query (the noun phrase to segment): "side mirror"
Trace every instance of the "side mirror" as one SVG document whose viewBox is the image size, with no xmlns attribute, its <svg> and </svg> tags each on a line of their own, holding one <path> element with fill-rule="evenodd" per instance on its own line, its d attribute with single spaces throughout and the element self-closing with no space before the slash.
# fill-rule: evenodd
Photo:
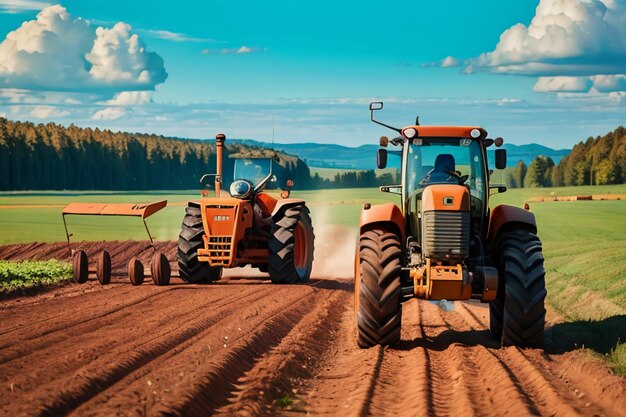
<svg viewBox="0 0 626 417">
<path fill-rule="evenodd" d="M 369 105 L 369 110 L 372 111 L 381 110 L 383 107 L 383 102 L 371 102 Z"/>
<path fill-rule="evenodd" d="M 271 179 L 270 177 L 270 182 L 277 182 L 277 180 L 276 175 L 272 175 Z"/>
<path fill-rule="evenodd" d="M 382 169 L 386 168 L 387 162 L 387 158 L 388 154 L 386 149 L 378 149 L 377 154 L 377 165 L 378 169 Z"/>
<path fill-rule="evenodd" d="M 495 167 L 498 169 L 505 169 L 507 164 L 506 159 L 506 150 L 504 149 L 497 149 L 495 152 Z"/>
</svg>

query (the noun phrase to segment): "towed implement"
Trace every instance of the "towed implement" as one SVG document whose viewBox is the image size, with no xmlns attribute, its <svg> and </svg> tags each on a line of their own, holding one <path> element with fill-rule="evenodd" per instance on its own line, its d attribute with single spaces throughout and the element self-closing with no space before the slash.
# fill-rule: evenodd
<svg viewBox="0 0 626 417">
<path fill-rule="evenodd" d="M 400 184 L 381 187 L 381 191 L 400 195 L 400 204 L 364 205 L 360 220 L 360 236 L 355 259 L 355 309 L 357 320 L 357 340 L 360 347 L 397 344 L 400 339 L 402 302 L 413 297 L 430 300 L 458 300 L 477 299 L 490 305 L 490 333 L 504 345 L 527 347 L 542 347 L 545 317 L 544 302 L 546 295 L 542 248 L 533 214 L 526 210 L 502 204 L 490 210 L 489 197 L 491 193 L 506 192 L 506 186 L 490 183 L 491 172 L 487 163 L 487 148 L 494 144 L 499 148 L 503 142 L 501 138 L 490 139 L 483 128 L 471 126 L 422 126 L 418 123 L 399 129 L 374 120 L 374 111 L 382 109 L 383 102 L 370 103 L 370 117 L 372 121 L 398 132 L 400 136 L 390 139 L 381 136 L 377 159 L 378 168 L 385 168 L 390 157 L 396 159 Z M 506 168 L 506 150 L 495 149 L 495 168 Z M 391 145 L 399 150 L 386 150 Z"/>
<path fill-rule="evenodd" d="M 270 182 L 276 182 L 276 177 L 273 173 L 273 158 L 237 158 L 234 164 L 234 180 L 230 186 L 228 194 L 222 191 L 223 176 L 222 171 L 223 148 L 226 139 L 223 134 L 217 134 L 216 141 L 217 167 L 215 177 L 215 196 L 210 198 L 208 190 L 202 190 L 200 199 L 188 202 L 179 237 L 177 254 L 180 278 L 188 282 L 212 282 L 221 279 L 223 269 L 250 265 L 268 273 L 272 283 L 302 283 L 308 281 L 312 270 L 314 243 L 314 234 L 309 210 L 304 200 L 288 197 L 294 181 L 288 180 L 279 200 L 264 191 Z M 205 183 L 208 174 L 202 177 L 201 183 Z"/>
<path fill-rule="evenodd" d="M 86 282 L 90 273 L 95 273 L 100 284 L 104 285 L 109 284 L 111 277 L 111 257 L 108 251 L 104 250 L 97 255 L 96 270 L 88 270 L 88 256 L 85 250 L 79 248 L 72 249 L 70 238 L 74 235 L 69 233 L 65 216 L 70 215 L 130 216 L 140 217 L 144 225 L 150 242 L 148 246 L 131 258 L 128 264 L 128 276 L 132 285 L 141 285 L 146 275 L 144 266 L 138 258 L 139 253 L 152 248 L 154 253 L 151 259 L 149 276 L 151 276 L 155 285 L 168 285 L 171 277 L 171 271 L 167 257 L 155 248 L 153 238 L 149 230 L 145 219 L 167 206 L 167 200 L 153 203 L 140 204 L 128 203 L 86 203 L 74 202 L 65 207 L 62 214 L 68 246 L 72 260 L 72 265 L 74 281 L 81 284 Z"/>
</svg>

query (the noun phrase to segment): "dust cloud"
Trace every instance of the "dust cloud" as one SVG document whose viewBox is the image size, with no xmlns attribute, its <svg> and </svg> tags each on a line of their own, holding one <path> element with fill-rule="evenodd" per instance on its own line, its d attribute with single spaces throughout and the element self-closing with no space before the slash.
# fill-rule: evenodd
<svg viewBox="0 0 626 417">
<path fill-rule="evenodd" d="M 357 234 L 356 228 L 350 228 L 343 226 L 331 224 L 331 210 L 327 209 L 317 209 L 312 212 L 312 217 L 315 235 L 315 241 L 314 262 L 313 266 L 312 277 L 317 278 L 353 278 L 354 274 L 354 262 Z"/>
</svg>

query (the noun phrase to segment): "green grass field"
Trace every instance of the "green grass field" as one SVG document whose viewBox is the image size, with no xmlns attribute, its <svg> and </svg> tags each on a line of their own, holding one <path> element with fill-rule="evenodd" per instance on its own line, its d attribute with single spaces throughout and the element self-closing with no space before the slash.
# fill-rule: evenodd
<svg viewBox="0 0 626 417">
<path fill-rule="evenodd" d="M 569 340 L 578 345 L 584 345 L 601 354 L 612 355 L 626 374 L 626 344 L 622 343 L 616 351 L 617 342 L 626 340 L 626 201 L 588 201 L 531 203 L 531 210 L 535 213 L 544 249 L 549 306 L 567 321 L 550 329 L 548 336 L 554 339 Z M 184 211 L 185 202 L 199 197 L 197 192 L 178 192 L 160 193 L 91 193 L 87 195 L 73 193 L 0 193 L 0 224 L 0 244 L 40 241 L 64 241 L 65 237 L 61 215 L 62 206 L 72 201 L 95 202 L 146 202 L 166 199 L 172 205 L 146 220 L 157 240 L 176 240 Z M 341 189 L 333 190 L 292 192 L 292 196 L 303 198 L 309 203 L 314 220 L 318 223 L 335 224 L 357 228 L 362 203 L 399 202 L 399 196 L 382 193 L 375 189 Z M 75 240 L 108 240 L 145 239 L 146 233 L 139 218 L 69 216 L 68 223 Z M 502 194 L 492 196 L 490 205 L 505 204 L 520 206 L 527 200 L 534 197 L 564 196 L 596 194 L 626 194 L 626 184 L 617 186 L 548 188 L 544 189 L 514 189 Z"/>
</svg>

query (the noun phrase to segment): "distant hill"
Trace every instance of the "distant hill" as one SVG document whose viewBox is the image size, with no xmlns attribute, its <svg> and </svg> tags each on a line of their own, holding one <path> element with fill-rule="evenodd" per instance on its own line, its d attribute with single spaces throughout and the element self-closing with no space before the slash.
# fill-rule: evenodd
<svg viewBox="0 0 626 417">
<path fill-rule="evenodd" d="M 334 144 L 306 143 L 288 144 L 263 142 L 254 140 L 243 139 L 234 141 L 251 146 L 257 146 L 267 148 L 273 148 L 278 151 L 297 156 L 306 162 L 309 167 L 332 168 L 361 170 L 374 169 L 375 167 L 377 145 L 363 145 L 359 147 L 348 147 Z"/>
<path fill-rule="evenodd" d="M 324 144 L 312 143 L 290 144 L 272 143 L 252 140 L 235 140 L 244 144 L 262 147 L 272 147 L 277 150 L 294 155 L 305 161 L 309 167 L 348 169 L 362 170 L 375 169 L 377 145 L 371 144 L 354 147 L 350 147 L 334 144 Z M 556 150 L 539 144 L 517 145 L 504 143 L 503 147 L 507 150 L 508 166 L 514 167 L 520 159 L 528 166 L 537 155 L 549 156 L 556 164 L 572 150 L 566 149 Z M 491 147 L 487 153 L 491 161 L 495 147 Z"/>
</svg>

